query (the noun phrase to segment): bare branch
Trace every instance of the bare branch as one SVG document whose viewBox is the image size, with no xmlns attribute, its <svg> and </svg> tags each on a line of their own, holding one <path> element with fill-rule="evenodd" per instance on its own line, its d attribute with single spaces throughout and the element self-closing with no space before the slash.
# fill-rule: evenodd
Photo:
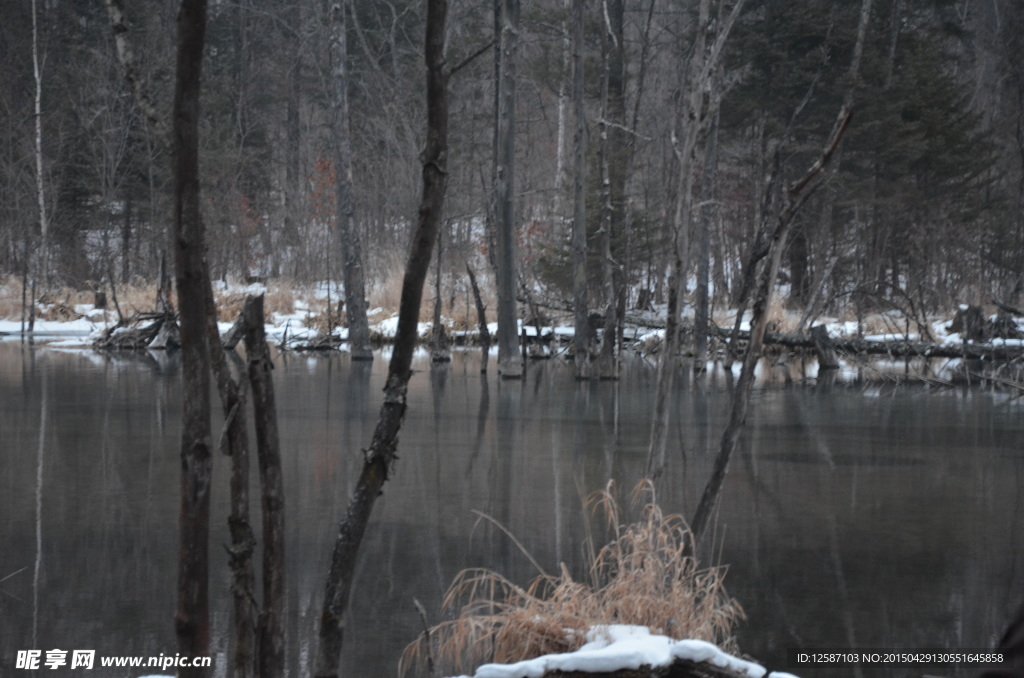
<svg viewBox="0 0 1024 678">
<path fill-rule="evenodd" d="M 492 38 L 491 40 L 469 56 L 449 71 L 448 76 L 449 78 L 454 75 L 460 70 L 467 66 L 480 56 L 493 47 L 496 41 Z"/>
<path fill-rule="evenodd" d="M 651 138 L 643 135 L 633 129 L 631 129 L 624 125 L 604 118 L 600 116 L 595 119 L 600 124 L 619 129 L 647 142 L 654 140 Z"/>
</svg>

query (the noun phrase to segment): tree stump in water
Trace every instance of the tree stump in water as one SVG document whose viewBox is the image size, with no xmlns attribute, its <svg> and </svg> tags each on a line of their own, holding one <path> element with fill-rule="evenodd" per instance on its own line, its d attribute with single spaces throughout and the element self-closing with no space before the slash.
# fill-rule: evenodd
<svg viewBox="0 0 1024 678">
<path fill-rule="evenodd" d="M 950 329 L 954 332 L 958 333 L 963 337 L 964 341 L 983 341 L 985 338 L 985 320 L 981 307 L 972 305 L 959 309 L 955 315 Z"/>
<path fill-rule="evenodd" d="M 835 348 L 824 325 L 817 325 L 811 328 L 810 335 L 815 345 L 818 356 L 819 364 L 819 369 L 831 370 L 840 368 Z"/>
</svg>

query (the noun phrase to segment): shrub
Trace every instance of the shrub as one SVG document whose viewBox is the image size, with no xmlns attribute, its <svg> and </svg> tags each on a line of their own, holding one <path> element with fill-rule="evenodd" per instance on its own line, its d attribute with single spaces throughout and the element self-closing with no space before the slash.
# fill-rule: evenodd
<svg viewBox="0 0 1024 678">
<path fill-rule="evenodd" d="M 727 568 L 720 566 L 702 568 L 695 559 L 693 539 L 685 520 L 677 514 L 665 515 L 655 501 L 653 486 L 645 480 L 634 493 L 643 503 L 638 522 L 621 525 L 621 507 L 615 498 L 613 485 L 588 497 L 586 508 L 605 517 L 612 540 L 595 553 L 592 539 L 588 539 L 590 583 L 576 582 L 563 564 L 558 575 L 541 574 L 524 589 L 492 570 L 468 569 L 457 574 L 443 601 L 443 609 L 454 617 L 435 626 L 404 650 L 399 673 L 406 674 L 413 665 L 436 659 L 444 667 L 468 673 L 482 662 L 512 663 L 546 654 L 573 651 L 585 643 L 585 634 L 593 626 L 607 624 L 644 625 L 656 633 L 679 639 L 690 638 L 705 640 L 731 650 L 733 626 L 745 616 L 739 603 L 726 594 L 723 584 Z"/>
</svg>

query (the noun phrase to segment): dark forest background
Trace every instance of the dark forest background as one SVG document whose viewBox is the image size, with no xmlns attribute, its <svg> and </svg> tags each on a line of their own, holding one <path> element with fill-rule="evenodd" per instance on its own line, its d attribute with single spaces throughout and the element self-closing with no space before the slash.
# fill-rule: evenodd
<svg viewBox="0 0 1024 678">
<path fill-rule="evenodd" d="M 1021 302 L 1024 266 L 1024 4 L 1013 0 L 876 0 L 872 9 L 852 121 L 830 179 L 798 215 L 781 272 L 791 306 L 830 312 L 898 308 L 919 317 L 960 303 Z M 45 285 L 89 286 L 154 281 L 168 244 L 170 163 L 150 132 L 124 80 L 104 3 L 39 0 L 38 42 L 43 180 L 49 235 L 42 241 L 36 177 L 32 6 L 26 0 L 0 0 L 0 276 L 23 278 L 40 246 L 48 259 Z M 241 0 L 211 3 L 203 88 L 202 149 L 203 196 L 211 270 L 215 278 L 279 277 L 302 284 L 340 277 L 339 242 L 331 233 L 336 213 L 330 3 Z M 715 307 L 732 304 L 761 218 L 772 163 L 791 181 L 818 155 L 843 98 L 860 7 L 841 0 L 748 1 L 731 33 L 709 97 L 721 97 L 720 112 L 700 140 L 703 167 L 694 183 L 694 202 L 708 225 L 708 246 L 692 248 L 690 266 L 706 260 Z M 623 276 L 631 308 L 664 301 L 668 262 L 666 242 L 679 183 L 672 142 L 695 21 L 695 1 L 639 0 L 623 4 L 621 26 L 609 25 L 608 3 L 588 2 L 583 55 L 591 299 L 601 299 L 603 205 L 618 219 L 610 252 Z M 423 3 L 403 0 L 353 0 L 345 5 L 355 224 L 362 238 L 369 287 L 401 267 L 418 202 L 419 151 L 423 148 Z M 570 239 L 573 176 L 572 75 L 568 1 L 537 0 L 522 7 L 516 133 L 516 214 L 519 274 L 523 282 L 555 299 L 571 298 Z M 495 65 L 489 49 L 452 76 L 448 195 L 443 243 L 448 286 L 461 289 L 467 259 L 481 264 L 492 248 Z M 136 0 L 126 7 L 142 78 L 161 110 L 171 110 L 175 4 Z M 456 65 L 490 43 L 495 33 L 491 3 L 454 2 L 448 30 L 448 62 Z"/>
</svg>

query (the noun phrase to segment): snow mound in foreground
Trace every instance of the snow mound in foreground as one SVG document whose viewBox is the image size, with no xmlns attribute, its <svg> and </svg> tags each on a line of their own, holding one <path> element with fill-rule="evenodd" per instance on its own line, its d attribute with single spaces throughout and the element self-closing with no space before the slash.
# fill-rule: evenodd
<svg viewBox="0 0 1024 678">
<path fill-rule="evenodd" d="M 574 652 L 561 654 L 551 654 L 511 664 L 487 664 L 479 667 L 472 678 L 540 678 L 549 671 L 575 671 L 599 673 L 638 668 L 644 665 L 655 667 L 666 666 L 677 660 L 704 662 L 748 678 L 767 678 L 765 668 L 758 664 L 727 654 L 711 643 L 697 640 L 676 640 L 660 635 L 652 635 L 648 627 L 627 625 L 604 625 L 593 627 L 586 635 L 587 643 Z M 790 674 L 772 671 L 770 678 L 796 678 Z"/>
</svg>

